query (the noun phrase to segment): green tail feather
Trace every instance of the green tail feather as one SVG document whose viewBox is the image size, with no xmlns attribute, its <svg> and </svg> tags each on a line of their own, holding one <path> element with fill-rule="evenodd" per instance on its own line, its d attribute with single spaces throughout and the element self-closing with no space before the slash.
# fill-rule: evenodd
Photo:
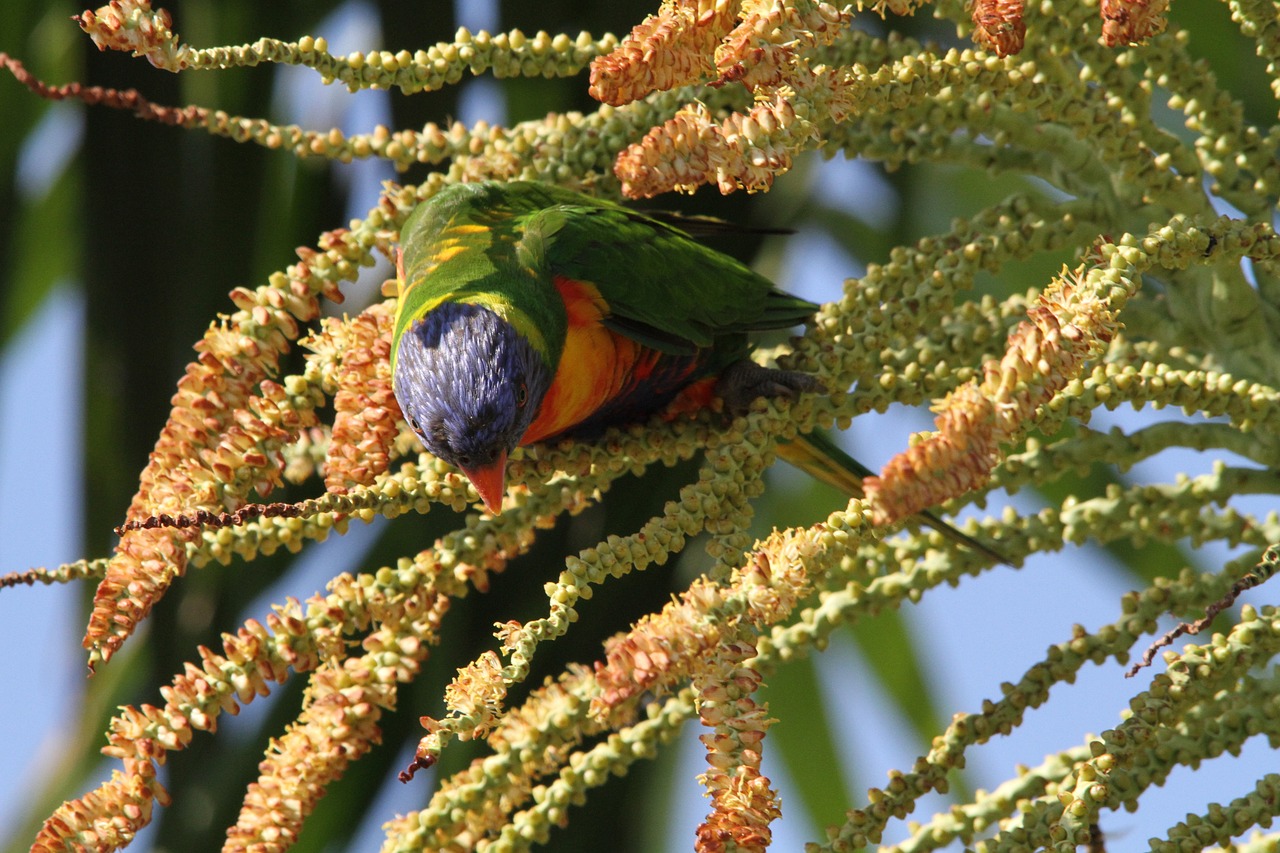
<svg viewBox="0 0 1280 853">
<path fill-rule="evenodd" d="M 863 497 L 862 480 L 874 473 L 847 454 L 822 432 L 799 435 L 791 441 L 779 444 L 777 450 L 781 457 L 822 482 L 852 497 Z M 1010 564 L 1006 558 L 990 547 L 961 532 L 930 511 L 926 510 L 914 516 L 923 524 L 937 531 L 949 539 L 987 557 L 995 562 Z"/>
</svg>

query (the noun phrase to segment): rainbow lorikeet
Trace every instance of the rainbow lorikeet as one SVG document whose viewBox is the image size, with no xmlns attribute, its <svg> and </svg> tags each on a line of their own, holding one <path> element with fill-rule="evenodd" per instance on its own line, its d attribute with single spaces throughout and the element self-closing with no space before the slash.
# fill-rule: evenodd
<svg viewBox="0 0 1280 853">
<path fill-rule="evenodd" d="M 412 212 L 402 228 L 398 304 L 392 342 L 393 388 L 406 420 L 431 453 L 463 470 L 490 511 L 498 512 L 503 498 L 506 460 L 512 448 L 563 435 L 585 435 L 609 425 L 642 419 L 673 404 L 703 405 L 719 395 L 732 408 L 743 408 L 759 396 L 790 396 L 822 387 L 808 374 L 764 368 L 749 360 L 749 332 L 787 328 L 807 320 L 818 306 L 777 290 L 771 282 L 730 257 L 700 244 L 686 230 L 722 227 L 703 221 L 660 218 L 561 188 L 532 182 L 449 185 Z M 798 445 L 801 467 L 844 468 L 840 486 L 858 493 L 865 470 L 853 462 L 825 443 Z M 926 521 L 969 544 L 987 550 L 933 518 Z M 831 470 L 818 475 L 832 483 Z"/>
</svg>

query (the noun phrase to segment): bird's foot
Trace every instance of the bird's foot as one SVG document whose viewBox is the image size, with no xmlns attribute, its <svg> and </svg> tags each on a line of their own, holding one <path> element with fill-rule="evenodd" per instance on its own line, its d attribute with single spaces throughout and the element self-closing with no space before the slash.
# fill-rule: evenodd
<svg viewBox="0 0 1280 853">
<path fill-rule="evenodd" d="M 715 389 L 717 394 L 724 402 L 727 411 L 733 414 L 741 414 L 748 410 L 752 402 L 761 397 L 774 398 L 793 398 L 803 392 L 816 392 L 826 390 L 820 380 L 807 373 L 763 367 L 746 358 L 731 365 L 723 371 Z"/>
</svg>

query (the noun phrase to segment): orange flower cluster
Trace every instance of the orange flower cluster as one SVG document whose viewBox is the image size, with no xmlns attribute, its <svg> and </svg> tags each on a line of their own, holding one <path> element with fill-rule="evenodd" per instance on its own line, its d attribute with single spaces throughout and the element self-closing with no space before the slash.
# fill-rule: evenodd
<svg viewBox="0 0 1280 853">
<path fill-rule="evenodd" d="M 131 522 L 162 513 L 176 514 L 197 509 L 218 510 L 237 507 L 252 488 L 266 495 L 279 481 L 284 462 L 278 447 L 313 421 L 312 409 L 266 377 L 299 329 L 289 310 L 254 304 L 252 311 L 237 313 L 238 321 L 213 325 L 196 348 L 199 354 L 179 383 L 170 416 L 157 441 L 126 517 Z M 96 594 L 83 645 L 91 651 L 91 664 L 109 659 L 177 576 L 186 570 L 186 543 L 200 534 L 193 530 L 126 530 Z"/>
<path fill-rule="evenodd" d="M 339 364 L 333 401 L 335 415 L 325 461 L 325 484 L 328 492 L 345 493 L 351 486 L 372 484 L 375 478 L 388 469 L 392 447 L 400 434 L 400 411 L 393 392 L 389 362 L 394 303 L 378 302 L 353 319 L 327 318 L 321 332 L 312 340 L 302 344 L 314 350 L 332 352 Z"/>
<path fill-rule="evenodd" d="M 46 825 L 47 850 L 63 850 L 89 835 L 106 814 L 115 824 L 130 815 L 129 834 L 148 824 L 152 799 L 163 802 L 164 791 L 158 784 L 142 786 L 170 751 L 184 748 L 198 731 L 216 731 L 217 716 L 268 694 L 271 682 L 283 682 L 291 673 L 314 671 L 302 714 L 283 736 L 273 740 L 260 769 L 260 779 L 250 787 L 237 824 L 229 833 L 227 849 L 283 850 L 290 844 L 326 788 L 381 737 L 378 724 L 382 711 L 394 705 L 398 684 L 415 678 L 453 596 L 464 593 L 466 579 L 476 571 L 500 571 L 508 556 L 528 548 L 528 538 L 499 530 L 475 540 L 467 529 L 420 553 L 397 573 L 386 568 L 375 576 L 342 575 L 331 582 L 329 595 L 309 601 L 305 613 L 294 601 L 267 617 L 266 627 L 250 619 L 235 636 L 223 635 L 224 654 L 200 648 L 200 665 L 190 665 L 162 692 L 164 707 L 127 708 L 112 722 L 106 755 L 124 760 L 128 774 L 62 807 Z M 361 643 L 365 654 L 352 658 L 344 635 L 366 627 L 373 620 L 378 624 Z M 440 551 L 458 555 L 449 569 L 442 571 Z M 88 849 L 112 849 L 128 842 L 121 834 L 112 844 Z"/>
<path fill-rule="evenodd" d="M 618 154 L 613 168 L 628 197 L 649 197 L 673 190 L 689 192 L 704 184 L 715 183 L 722 192 L 768 190 L 774 177 L 790 169 L 794 155 L 821 142 L 818 126 L 824 121 L 839 123 L 864 100 L 859 82 L 867 69 L 861 65 L 833 66 L 813 49 L 834 43 L 851 20 L 851 12 L 817 0 L 741 0 L 737 3 L 684 0 L 666 0 L 658 13 L 646 19 L 608 55 L 592 61 L 590 93 L 615 107 L 676 86 L 701 83 L 717 87 L 740 82 L 754 95 L 751 111 L 717 115 L 692 99 L 672 117 Z M 975 42 L 1001 58 L 1021 52 L 1026 34 L 1023 0 L 971 0 Z M 1133 43 L 1163 31 L 1168 0 L 1105 0 L 1102 6 L 1104 43 L 1113 46 Z M 879 12 L 912 13 L 915 3 L 874 3 Z"/>
<path fill-rule="evenodd" d="M 813 542 L 806 533 L 774 533 L 723 586 L 702 578 L 659 613 L 644 617 L 631 631 L 606 643 L 606 659 L 594 666 L 599 692 L 591 701 L 592 716 L 599 719 L 644 692 L 667 692 L 680 680 L 691 679 L 697 691 L 702 722 L 713 731 L 701 737 L 708 750 L 708 770 L 702 778 L 714 805 L 712 812 L 698 831 L 697 850 L 711 852 L 731 849 L 764 850 L 771 839 L 769 825 L 780 813 L 777 797 L 760 771 L 762 740 L 772 721 L 751 696 L 761 682 L 760 674 L 742 663 L 755 655 L 754 633 L 785 618 L 811 587 L 805 564 Z"/>
<path fill-rule="evenodd" d="M 999 445 L 1012 441 L 1033 423 L 1037 410 L 1081 374 L 1085 360 L 1098 353 L 1113 337 L 1118 327 L 1112 308 L 1080 271 L 1063 270 L 1027 312 L 1028 318 L 1010 335 L 1003 358 L 985 363 L 981 382 L 977 379 L 955 390 L 938 406 L 937 433 L 890 460 L 879 477 L 867 477 L 863 484 L 877 524 L 889 524 L 985 484 L 1000 458 Z"/>
<path fill-rule="evenodd" d="M 739 81 L 755 92 L 762 87 L 774 87 L 788 80 L 799 61 L 799 53 L 804 49 L 833 42 L 841 30 L 851 19 L 849 12 L 840 10 L 828 3 L 811 0 L 792 0 L 786 3 L 775 0 L 744 0 L 739 11 L 740 22 L 722 41 L 715 51 L 715 66 L 721 76 L 717 84 Z"/>
<path fill-rule="evenodd" d="M 787 145 L 772 141 L 775 136 L 787 135 L 798 122 L 790 99 L 779 95 L 771 102 L 758 103 L 747 115 L 733 113 L 717 124 L 707 107 L 695 102 L 685 107 L 663 125 L 648 132 L 642 140 L 620 153 L 615 164 L 615 172 L 623 184 L 623 193 L 633 197 L 647 197 L 671 190 L 691 192 L 704 183 L 715 182 L 722 193 L 728 193 L 740 188 L 754 191 L 768 189 L 775 176 L 790 169 L 793 157 Z"/>
<path fill-rule="evenodd" d="M 873 518 L 877 524 L 889 524 L 953 497 L 981 487 L 986 483 L 999 459 L 999 440 L 997 433 L 994 401 L 985 396 L 979 387 L 972 383 L 959 387 L 943 401 L 935 435 L 891 459 L 879 476 L 865 478 L 862 485 L 873 508 Z"/>
<path fill-rule="evenodd" d="M 972 19 L 975 27 L 974 42 L 1001 57 L 1017 54 L 1022 50 L 1025 41 L 1026 25 L 1023 17 L 1024 9 L 1024 0 L 973 0 Z"/>
</svg>

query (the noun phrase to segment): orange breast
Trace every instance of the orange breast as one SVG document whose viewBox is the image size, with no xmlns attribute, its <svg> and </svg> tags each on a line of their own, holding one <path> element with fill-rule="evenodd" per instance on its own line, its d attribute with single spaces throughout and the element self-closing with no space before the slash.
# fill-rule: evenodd
<svg viewBox="0 0 1280 853">
<path fill-rule="evenodd" d="M 594 285 L 559 277 L 555 284 L 565 304 L 568 320 L 565 344 L 554 379 L 535 418 L 521 440 L 522 446 L 565 431 L 586 420 L 650 373 L 660 354 L 612 332 L 600 323 L 608 307 Z"/>
</svg>

